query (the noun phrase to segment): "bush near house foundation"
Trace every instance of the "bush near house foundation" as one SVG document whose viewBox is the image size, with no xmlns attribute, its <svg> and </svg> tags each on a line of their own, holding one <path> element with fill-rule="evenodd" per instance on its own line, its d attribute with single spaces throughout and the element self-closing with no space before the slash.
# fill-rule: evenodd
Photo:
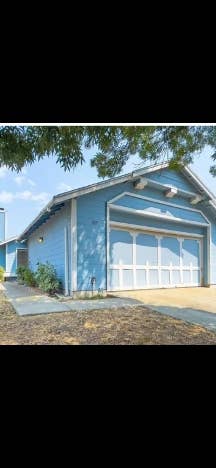
<svg viewBox="0 0 216 468">
<path fill-rule="evenodd" d="M 16 271 L 17 276 L 17 280 L 20 284 L 24 284 L 24 273 L 26 269 L 26 267 L 24 266 L 19 266 Z"/>
<path fill-rule="evenodd" d="M 36 286 L 35 274 L 32 272 L 30 268 L 23 266 L 19 266 L 17 269 L 17 279 L 20 284 L 25 284 L 28 286 Z"/>
<path fill-rule="evenodd" d="M 35 277 L 38 287 L 44 291 L 44 292 L 48 292 L 49 294 L 53 294 L 59 289 L 60 285 L 60 283 L 57 277 L 56 271 L 53 265 L 52 265 L 48 262 L 44 264 L 39 262 L 37 264 L 37 269 L 35 273 Z"/>
<path fill-rule="evenodd" d="M 49 264 L 48 262 L 44 264 L 37 262 L 37 269 L 34 273 L 30 268 L 23 266 L 19 266 L 17 269 L 17 279 L 20 284 L 24 284 L 28 286 L 38 286 L 42 290 L 50 294 L 54 294 L 60 287 L 60 282 L 57 277 L 56 271 L 53 265 Z"/>
</svg>

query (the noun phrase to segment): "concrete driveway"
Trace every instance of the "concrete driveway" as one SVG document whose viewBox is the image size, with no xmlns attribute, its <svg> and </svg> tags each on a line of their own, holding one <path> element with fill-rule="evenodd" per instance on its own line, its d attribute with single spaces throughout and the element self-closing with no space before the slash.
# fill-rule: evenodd
<svg viewBox="0 0 216 468">
<path fill-rule="evenodd" d="M 187 321 L 191 323 L 198 324 L 212 330 L 216 330 L 216 288 L 208 288 L 200 287 L 198 288 L 183 288 L 152 290 L 148 290 L 126 291 L 118 293 L 119 297 L 129 297 L 140 301 L 145 305 L 152 309 L 167 315 Z"/>
</svg>

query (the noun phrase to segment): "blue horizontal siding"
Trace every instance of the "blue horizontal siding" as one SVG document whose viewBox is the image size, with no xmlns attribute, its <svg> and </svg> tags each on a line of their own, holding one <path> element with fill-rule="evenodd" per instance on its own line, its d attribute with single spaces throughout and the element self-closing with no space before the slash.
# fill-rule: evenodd
<svg viewBox="0 0 216 468">
<path fill-rule="evenodd" d="M 168 185 L 172 185 L 182 190 L 193 192 L 196 192 L 195 188 L 192 183 L 191 183 L 186 179 L 184 175 L 179 172 L 172 170 L 168 169 L 164 169 L 151 173 L 152 174 L 147 174 L 147 178 L 154 180 L 159 183 Z"/>
<path fill-rule="evenodd" d="M 48 262 L 55 267 L 58 277 L 61 281 L 64 288 L 65 286 L 65 235 L 64 230 L 66 226 L 68 230 L 69 246 L 69 265 L 71 265 L 71 253 L 70 218 L 70 203 L 69 203 L 59 211 L 32 234 L 28 240 L 29 258 L 29 264 L 34 272 L 37 268 L 37 263 L 40 262 L 44 263 Z M 37 242 L 39 237 L 43 237 L 44 241 L 41 243 Z M 71 277 L 69 268 L 69 282 Z"/>
</svg>

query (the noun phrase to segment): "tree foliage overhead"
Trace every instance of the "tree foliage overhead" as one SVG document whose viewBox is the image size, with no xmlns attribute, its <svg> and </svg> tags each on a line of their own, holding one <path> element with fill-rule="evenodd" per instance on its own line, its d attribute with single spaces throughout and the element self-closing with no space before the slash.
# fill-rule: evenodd
<svg viewBox="0 0 216 468">
<path fill-rule="evenodd" d="M 203 150 L 207 144 L 212 150 L 212 161 L 216 162 L 216 127 L 212 126 L 149 126 L 143 127 L 135 126 L 16 126 L 0 126 L 0 165 L 4 165 L 13 170 L 20 171 L 24 165 L 33 163 L 45 157 L 55 156 L 57 163 L 67 171 L 85 162 L 85 149 L 96 148 L 95 154 L 91 160 L 91 166 L 96 167 L 99 177 L 113 176 L 120 174 L 128 159 L 137 154 L 142 162 L 155 163 L 168 160 L 171 168 L 178 168 L 182 165 L 186 165 L 193 162 L 195 156 Z M 212 175 L 216 177 L 216 163 L 209 168 Z"/>
</svg>

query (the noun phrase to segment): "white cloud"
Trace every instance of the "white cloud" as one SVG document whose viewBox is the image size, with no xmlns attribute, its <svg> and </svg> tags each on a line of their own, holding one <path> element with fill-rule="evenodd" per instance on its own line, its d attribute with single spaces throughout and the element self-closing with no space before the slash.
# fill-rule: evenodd
<svg viewBox="0 0 216 468">
<path fill-rule="evenodd" d="M 30 191 L 26 190 L 27 191 L 12 193 L 13 192 L 1 191 L 0 194 L 0 203 L 10 203 L 15 200 L 21 200 L 39 202 L 40 206 L 41 204 L 45 205 L 48 202 L 50 198 L 50 194 L 46 192 L 42 192 L 38 193 L 35 194 Z"/>
<path fill-rule="evenodd" d="M 72 188 L 71 186 L 66 184 L 63 182 L 59 183 L 57 186 L 57 190 L 60 192 L 65 192 L 73 189 Z"/>
<path fill-rule="evenodd" d="M 36 184 L 32 179 L 28 178 L 24 175 L 19 175 L 14 178 L 15 183 L 19 186 L 22 186 L 24 184 L 28 184 L 32 186 L 36 186 Z"/>
<path fill-rule="evenodd" d="M 25 176 L 19 175 L 21 176 L 16 176 L 14 179 L 15 183 L 20 186 L 24 183 L 26 179 Z"/>
<path fill-rule="evenodd" d="M 14 194 L 12 192 L 2 191 L 0 193 L 0 202 L 3 203 L 10 203 L 12 202 L 14 198 Z"/>
<path fill-rule="evenodd" d="M 27 200 L 32 200 L 32 192 L 28 191 L 24 191 L 22 192 L 17 192 L 14 196 L 14 198 L 18 199 Z"/>
<path fill-rule="evenodd" d="M 5 178 L 8 174 L 9 171 L 7 167 L 5 166 L 1 166 L 0 169 L 0 179 L 1 179 Z"/>
<path fill-rule="evenodd" d="M 32 195 L 32 196 L 31 200 L 33 201 L 37 201 L 43 204 L 47 204 L 50 199 L 50 194 L 46 192 L 42 192 L 35 195 Z"/>
</svg>

